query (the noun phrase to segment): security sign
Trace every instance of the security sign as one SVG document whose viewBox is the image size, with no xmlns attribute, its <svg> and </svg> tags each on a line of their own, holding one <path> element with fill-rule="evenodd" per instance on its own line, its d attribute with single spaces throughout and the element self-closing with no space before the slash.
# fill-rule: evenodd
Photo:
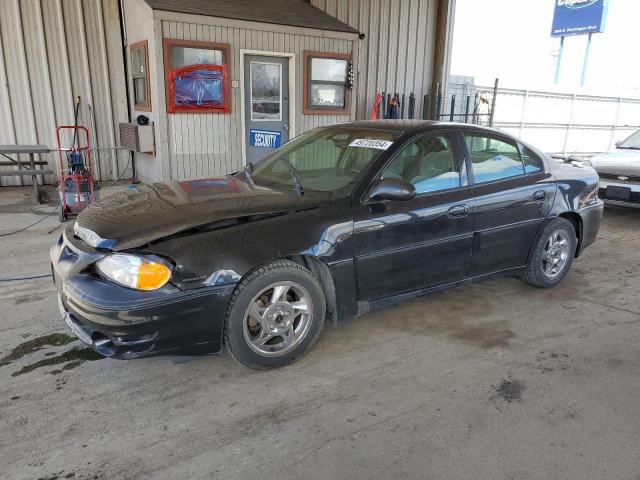
<svg viewBox="0 0 640 480">
<path fill-rule="evenodd" d="M 281 144 L 281 133 L 277 131 L 271 131 L 250 129 L 249 145 L 253 147 L 272 148 L 278 148 Z"/>
</svg>

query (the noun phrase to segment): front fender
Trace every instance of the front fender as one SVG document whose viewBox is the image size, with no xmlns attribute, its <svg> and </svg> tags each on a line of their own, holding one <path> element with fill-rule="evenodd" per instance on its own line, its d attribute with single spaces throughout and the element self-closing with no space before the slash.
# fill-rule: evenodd
<svg viewBox="0 0 640 480">
<path fill-rule="evenodd" d="M 183 290 L 235 283 L 255 267 L 277 259 L 298 256 L 309 256 L 317 258 L 329 266 L 350 260 L 353 255 L 352 241 L 353 225 L 350 203 L 346 200 L 325 207 L 264 218 L 209 231 L 168 238 L 144 249 L 151 252 L 169 257 L 175 261 L 176 268 L 172 281 L 177 287 Z"/>
</svg>

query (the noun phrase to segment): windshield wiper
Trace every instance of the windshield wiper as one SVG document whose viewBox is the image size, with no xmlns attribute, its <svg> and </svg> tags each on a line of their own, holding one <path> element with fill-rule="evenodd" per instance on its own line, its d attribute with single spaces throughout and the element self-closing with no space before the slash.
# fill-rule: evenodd
<svg viewBox="0 0 640 480">
<path fill-rule="evenodd" d="M 618 149 L 623 149 L 636 150 L 640 150 L 640 147 L 626 146 L 617 146 Z"/>
<path fill-rule="evenodd" d="M 296 193 L 301 196 L 304 194 L 301 179 L 298 172 L 293 165 L 288 159 L 284 157 L 280 157 L 279 160 L 283 161 L 286 165 L 288 169 L 291 174 L 293 180 Z"/>
<path fill-rule="evenodd" d="M 248 163 L 244 166 L 243 170 L 245 174 L 245 175 L 251 184 L 255 186 L 255 182 L 252 175 L 253 169 L 253 165 L 252 163 Z"/>
</svg>

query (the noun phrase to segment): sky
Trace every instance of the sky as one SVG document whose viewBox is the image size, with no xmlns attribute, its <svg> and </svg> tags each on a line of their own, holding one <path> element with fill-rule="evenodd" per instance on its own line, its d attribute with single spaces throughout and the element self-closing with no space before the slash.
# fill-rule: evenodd
<svg viewBox="0 0 640 480">
<path fill-rule="evenodd" d="M 593 34 L 591 51 L 585 87 L 580 85 L 587 35 L 566 37 L 559 84 L 554 86 L 556 62 L 560 39 L 550 37 L 554 5 L 557 0 L 456 0 L 456 11 L 452 57 L 451 74 L 475 77 L 477 85 L 490 85 L 497 76 L 502 87 L 560 91 L 608 96 L 628 96 L 640 99 L 640 0 L 609 0 L 608 15 L 604 33 Z"/>
</svg>

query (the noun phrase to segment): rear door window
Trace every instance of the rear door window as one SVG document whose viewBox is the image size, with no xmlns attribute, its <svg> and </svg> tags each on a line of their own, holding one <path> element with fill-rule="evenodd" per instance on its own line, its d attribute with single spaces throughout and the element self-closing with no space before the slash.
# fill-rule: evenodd
<svg viewBox="0 0 640 480">
<path fill-rule="evenodd" d="M 464 136 L 471 160 L 475 179 L 475 183 L 482 183 L 499 180 L 516 176 L 523 175 L 525 171 L 524 165 L 517 144 L 511 140 L 483 133 L 465 133 Z"/>
</svg>

